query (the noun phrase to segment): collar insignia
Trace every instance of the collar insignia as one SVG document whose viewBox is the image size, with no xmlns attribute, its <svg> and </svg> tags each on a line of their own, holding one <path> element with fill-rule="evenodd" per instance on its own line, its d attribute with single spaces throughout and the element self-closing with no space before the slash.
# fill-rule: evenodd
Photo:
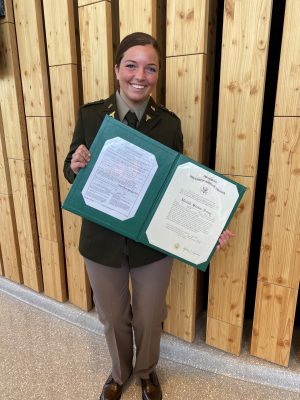
<svg viewBox="0 0 300 400">
<path fill-rule="evenodd" d="M 152 119 L 152 117 L 147 114 L 146 115 L 146 123 L 147 121 Z"/>
<path fill-rule="evenodd" d="M 152 104 L 151 108 L 154 112 L 156 110 L 154 106 Z"/>
<path fill-rule="evenodd" d="M 111 102 L 108 106 L 108 109 L 110 109 L 113 105 Z"/>
<path fill-rule="evenodd" d="M 111 116 L 113 118 L 115 118 L 115 115 L 116 111 L 114 111 L 108 115 Z"/>
</svg>

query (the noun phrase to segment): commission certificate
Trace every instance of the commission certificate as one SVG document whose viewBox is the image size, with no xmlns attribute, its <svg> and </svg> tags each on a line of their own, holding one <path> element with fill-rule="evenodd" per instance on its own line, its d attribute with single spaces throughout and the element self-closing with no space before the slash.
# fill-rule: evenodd
<svg viewBox="0 0 300 400">
<path fill-rule="evenodd" d="M 179 257 L 195 264 L 199 264 L 207 260 L 225 226 L 239 195 L 236 185 L 200 166 L 187 161 L 176 168 L 175 172 L 147 228 L 146 233 L 149 243 Z"/>
<path fill-rule="evenodd" d="M 90 175 L 82 191 L 82 195 L 86 204 L 95 209 L 123 221 L 134 217 L 137 210 L 149 186 L 158 167 L 155 156 L 149 152 L 119 137 L 117 137 L 106 141 Z"/>
</svg>

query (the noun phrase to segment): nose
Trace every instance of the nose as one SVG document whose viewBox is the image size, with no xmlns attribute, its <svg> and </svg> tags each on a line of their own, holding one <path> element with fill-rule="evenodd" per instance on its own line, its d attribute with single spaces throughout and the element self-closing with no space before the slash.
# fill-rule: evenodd
<svg viewBox="0 0 300 400">
<path fill-rule="evenodd" d="M 141 67 L 136 70 L 136 76 L 135 74 L 136 79 L 141 80 L 145 79 L 144 78 L 144 68 Z"/>
</svg>

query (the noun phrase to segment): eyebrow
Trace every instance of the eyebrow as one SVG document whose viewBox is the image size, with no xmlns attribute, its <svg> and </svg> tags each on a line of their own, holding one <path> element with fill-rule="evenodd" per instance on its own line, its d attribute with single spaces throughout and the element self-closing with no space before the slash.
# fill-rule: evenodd
<svg viewBox="0 0 300 400">
<path fill-rule="evenodd" d="M 124 60 L 124 62 L 131 62 L 136 64 L 137 62 L 137 61 L 129 59 L 128 60 Z M 149 66 L 159 66 L 155 63 L 148 63 L 150 64 L 146 64 Z"/>
</svg>

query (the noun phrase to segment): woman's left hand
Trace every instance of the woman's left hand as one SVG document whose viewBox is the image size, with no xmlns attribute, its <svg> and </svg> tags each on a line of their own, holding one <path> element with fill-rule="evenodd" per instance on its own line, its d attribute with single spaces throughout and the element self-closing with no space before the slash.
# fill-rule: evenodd
<svg viewBox="0 0 300 400">
<path fill-rule="evenodd" d="M 227 229 L 228 230 L 223 231 L 220 236 L 219 239 L 219 244 L 217 246 L 217 250 L 219 250 L 223 247 L 227 245 L 230 239 L 231 238 L 236 236 L 236 234 L 231 232 L 231 231 Z"/>
</svg>

